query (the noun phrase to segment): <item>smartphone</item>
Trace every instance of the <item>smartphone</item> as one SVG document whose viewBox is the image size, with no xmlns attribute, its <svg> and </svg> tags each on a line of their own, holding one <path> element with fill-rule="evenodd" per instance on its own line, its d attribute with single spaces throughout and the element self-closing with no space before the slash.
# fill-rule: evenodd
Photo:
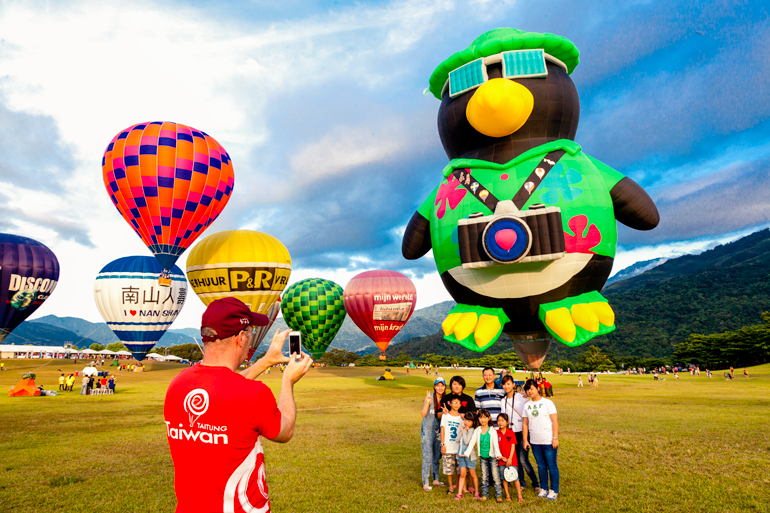
<svg viewBox="0 0 770 513">
<path fill-rule="evenodd" d="M 301 332 L 297 331 L 291 331 L 288 336 L 289 340 L 289 352 L 290 356 L 293 354 L 301 355 L 302 353 L 301 336 Z"/>
</svg>

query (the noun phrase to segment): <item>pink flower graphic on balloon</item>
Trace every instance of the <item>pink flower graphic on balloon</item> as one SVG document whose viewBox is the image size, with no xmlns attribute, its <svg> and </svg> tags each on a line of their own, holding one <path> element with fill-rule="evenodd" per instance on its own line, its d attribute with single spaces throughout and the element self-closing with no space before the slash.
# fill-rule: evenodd
<svg viewBox="0 0 770 513">
<path fill-rule="evenodd" d="M 440 185 L 436 196 L 435 205 L 438 205 L 437 216 L 440 220 L 445 215 L 447 204 L 452 211 L 460 203 L 466 194 L 467 191 L 454 175 L 450 175 L 446 183 Z"/>
<path fill-rule="evenodd" d="M 601 234 L 597 227 L 592 223 L 586 233 L 586 228 L 589 223 L 587 216 L 583 215 L 579 215 L 571 218 L 568 222 L 568 227 L 575 234 L 573 235 L 565 230 L 565 248 L 567 253 L 596 253 L 590 250 L 601 242 Z"/>
</svg>

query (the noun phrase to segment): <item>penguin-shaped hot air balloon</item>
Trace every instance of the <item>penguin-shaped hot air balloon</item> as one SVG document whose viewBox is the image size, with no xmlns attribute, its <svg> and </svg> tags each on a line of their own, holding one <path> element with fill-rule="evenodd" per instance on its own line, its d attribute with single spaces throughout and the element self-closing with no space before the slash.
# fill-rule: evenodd
<svg viewBox="0 0 770 513">
<path fill-rule="evenodd" d="M 571 41 L 555 34 L 526 32 L 511 28 L 499 28 L 480 35 L 469 47 L 444 60 L 430 76 L 430 90 L 441 102 L 437 120 L 442 145 L 451 161 L 444 170 L 442 180 L 413 215 L 405 231 L 402 248 L 405 259 L 419 259 L 431 249 L 443 283 L 458 304 L 442 323 L 445 339 L 480 352 L 492 345 L 503 331 L 510 336 L 521 359 L 532 369 L 540 367 L 553 337 L 572 347 L 614 330 L 614 313 L 600 292 L 611 271 L 617 243 L 616 220 L 634 229 L 650 230 L 659 224 L 657 207 L 645 191 L 631 179 L 585 153 L 574 140 L 579 120 L 579 97 L 570 76 L 578 63 L 579 52 Z"/>
</svg>

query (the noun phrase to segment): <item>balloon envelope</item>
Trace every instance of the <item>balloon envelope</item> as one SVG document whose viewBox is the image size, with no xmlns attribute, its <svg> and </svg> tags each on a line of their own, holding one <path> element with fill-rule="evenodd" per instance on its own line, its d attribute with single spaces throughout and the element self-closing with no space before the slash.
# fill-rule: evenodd
<svg viewBox="0 0 770 513">
<path fill-rule="evenodd" d="M 337 284 L 329 280 L 317 278 L 312 278 L 303 280 L 292 285 L 287 289 L 282 299 L 281 310 L 285 321 L 293 330 L 302 332 L 302 347 L 316 359 L 321 357 L 335 337 L 345 318 L 345 309 L 343 303 L 343 289 Z"/>
<path fill-rule="evenodd" d="M 142 256 L 129 256 L 112 261 L 103 268 L 95 279 L 94 296 L 97 307 L 103 319 L 137 360 L 142 360 L 171 325 L 183 307 L 187 293 L 187 283 L 184 275 L 179 267 L 174 266 L 170 273 L 171 287 L 162 287 L 158 285 L 158 275 L 163 269 L 154 257 Z"/>
<path fill-rule="evenodd" d="M 8 234 L 0 234 L 0 343 L 4 340 L 12 330 L 38 309 L 54 290 L 58 282 L 59 272 L 59 263 L 53 252 L 40 242 L 24 237 Z"/>
<path fill-rule="evenodd" d="M 344 302 L 345 310 L 359 328 L 372 339 L 381 351 L 385 351 L 390 341 L 403 327 L 412 315 L 416 305 L 416 288 L 409 278 L 399 272 L 384 270 L 375 270 L 361 273 L 350 280 L 344 289 Z"/>
<path fill-rule="evenodd" d="M 204 304 L 208 305 L 216 299 L 234 297 L 245 303 L 252 311 L 268 315 L 271 321 L 268 326 L 256 328 L 253 332 L 249 355 L 250 360 L 280 311 L 280 294 L 286 286 L 291 272 L 291 257 L 285 246 L 277 238 L 265 233 L 248 230 L 231 230 L 215 233 L 206 237 L 196 244 L 189 254 L 187 261 L 187 272 L 191 287 Z"/>
<path fill-rule="evenodd" d="M 170 270 L 178 258 L 219 215 L 229 200 L 234 184 L 233 168 L 228 154 L 220 144 L 207 134 L 191 127 L 171 122 L 148 122 L 132 126 L 118 133 L 108 145 L 102 160 L 104 183 L 110 198 L 121 214 L 157 258 L 163 269 Z"/>
<path fill-rule="evenodd" d="M 265 326 L 255 326 L 252 333 L 252 337 L 248 353 L 247 360 L 251 360 L 265 336 L 272 326 L 276 319 L 280 311 L 281 301 L 276 301 L 268 310 L 266 314 L 268 317 L 270 322 Z"/>
</svg>

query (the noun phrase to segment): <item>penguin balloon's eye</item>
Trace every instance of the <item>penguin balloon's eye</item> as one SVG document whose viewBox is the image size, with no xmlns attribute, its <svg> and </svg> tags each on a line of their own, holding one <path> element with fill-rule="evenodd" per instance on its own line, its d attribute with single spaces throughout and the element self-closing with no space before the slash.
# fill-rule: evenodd
<svg viewBox="0 0 770 513">
<path fill-rule="evenodd" d="M 541 49 L 533 50 L 519 50 L 503 52 L 495 55 L 480 58 L 470 62 L 450 72 L 449 77 L 442 90 L 442 97 L 448 86 L 450 97 L 454 98 L 464 93 L 480 86 L 489 80 L 487 67 L 499 63 L 502 68 L 502 76 L 507 79 L 524 78 L 546 78 L 547 74 L 546 60 L 553 62 L 566 70 L 567 66 L 557 59 L 547 54 Z"/>
</svg>

